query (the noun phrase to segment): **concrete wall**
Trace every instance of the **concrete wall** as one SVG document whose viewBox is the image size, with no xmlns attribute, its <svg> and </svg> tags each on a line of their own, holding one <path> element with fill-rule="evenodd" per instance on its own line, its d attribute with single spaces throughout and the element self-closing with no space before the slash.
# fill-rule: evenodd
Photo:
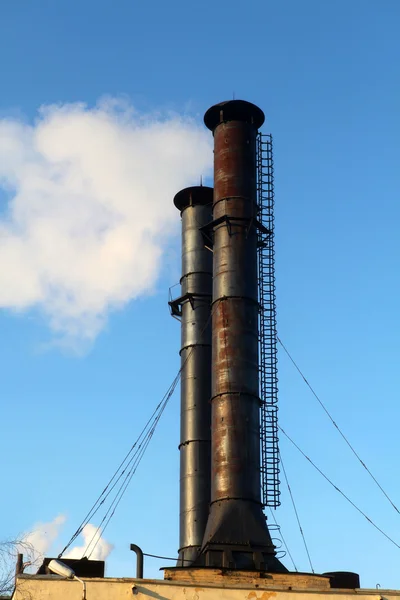
<svg viewBox="0 0 400 600">
<path fill-rule="evenodd" d="M 267 600 L 355 600 L 355 596 L 360 600 L 400 600 L 400 591 L 388 590 L 358 590 L 352 591 L 328 590 L 324 592 L 316 591 L 286 591 L 269 589 L 257 584 L 245 587 L 214 586 L 209 584 L 195 585 L 190 583 L 149 580 L 125 579 L 87 579 L 87 600 L 124 600 L 136 598 L 140 600 Z M 17 578 L 16 590 L 13 596 L 13 600 L 82 600 L 82 586 L 80 582 L 62 580 L 56 576 L 37 576 L 31 577 L 24 575 Z"/>
</svg>

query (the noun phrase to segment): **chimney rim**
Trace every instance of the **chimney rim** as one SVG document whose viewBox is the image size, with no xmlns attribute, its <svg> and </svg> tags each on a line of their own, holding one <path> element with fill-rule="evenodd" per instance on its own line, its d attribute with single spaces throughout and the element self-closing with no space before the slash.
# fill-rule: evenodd
<svg viewBox="0 0 400 600">
<path fill-rule="evenodd" d="M 214 131 L 217 126 L 222 123 L 235 120 L 251 123 L 254 125 L 257 130 L 261 127 L 265 120 L 265 113 L 257 106 L 250 102 L 242 100 L 232 100 L 228 101 L 224 101 L 214 105 L 207 110 L 204 116 L 204 122 L 207 128 Z"/>
<path fill-rule="evenodd" d="M 189 206 L 198 205 L 205 205 L 212 204 L 213 200 L 213 188 L 208 186 L 193 186 L 185 188 L 180 191 L 175 195 L 173 200 L 174 204 L 181 212 Z"/>
</svg>

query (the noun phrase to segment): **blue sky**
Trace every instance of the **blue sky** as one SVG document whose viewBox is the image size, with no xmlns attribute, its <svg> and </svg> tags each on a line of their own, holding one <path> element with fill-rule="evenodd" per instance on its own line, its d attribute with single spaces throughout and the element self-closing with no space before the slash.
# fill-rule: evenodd
<svg viewBox="0 0 400 600">
<path fill-rule="evenodd" d="M 277 297 L 280 336 L 341 427 L 394 501 L 400 505 L 398 473 L 399 369 L 399 190 L 400 88 L 398 27 L 400 12 L 398 0 L 335 0 L 281 0 L 237 2 L 158 2 L 67 0 L 28 2 L 3 2 L 0 8 L 1 119 L 35 127 L 40 106 L 85 103 L 89 114 L 101 97 L 118 98 L 144 115 L 179 113 L 194 118 L 187 126 L 192 137 L 202 126 L 202 114 L 212 104 L 234 96 L 256 102 L 266 113 L 264 131 L 273 133 L 275 150 Z M 60 348 L 48 314 L 28 304 L 16 311 L 15 297 L 2 302 L 0 348 L 3 423 L 0 448 L 3 459 L 0 530 L 5 538 L 61 515 L 68 517 L 53 551 L 58 552 L 84 516 L 173 379 L 179 367 L 179 326 L 168 314 L 168 289 L 179 280 L 179 214 L 166 208 L 168 239 L 162 241 L 162 259 L 150 291 L 140 287 L 137 299 L 116 304 L 84 349 Z M 316 572 L 349 569 L 360 573 L 363 587 L 400 587 L 399 550 L 382 537 L 333 490 L 284 439 L 281 449 Z M 134 541 L 148 553 L 175 556 L 178 540 L 178 462 L 179 394 L 174 394 L 144 460 L 104 537 L 116 546 L 108 561 L 107 574 L 126 577 L 134 573 L 134 558 L 127 548 Z M 338 436 L 285 356 L 280 352 L 280 423 L 296 441 L 362 509 L 400 544 L 400 517 L 380 494 Z M 276 515 L 300 571 L 309 568 L 285 485 L 281 486 L 283 503 Z M 154 188 L 172 199 L 174 178 L 164 185 L 163 152 L 153 153 L 149 144 L 148 169 L 154 169 Z M 2 272 L 10 270 L 15 281 L 25 281 L 27 274 L 0 252 Z M 207 176 L 207 160 L 197 156 L 193 174 L 186 162 L 184 184 L 200 170 Z M 1 213 L 6 221 L 13 188 L 0 191 Z M 52 140 L 62 153 L 64 140 L 57 120 Z M 147 560 L 147 575 L 154 576 L 162 562 Z M 26 149 L 29 139 L 22 133 L 21 144 Z"/>
</svg>

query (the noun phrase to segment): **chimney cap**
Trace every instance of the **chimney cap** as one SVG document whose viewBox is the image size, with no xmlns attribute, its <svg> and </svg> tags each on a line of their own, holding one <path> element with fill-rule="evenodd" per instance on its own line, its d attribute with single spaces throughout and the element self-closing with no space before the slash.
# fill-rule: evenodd
<svg viewBox="0 0 400 600">
<path fill-rule="evenodd" d="M 186 207 L 193 205 L 205 205 L 212 204 L 213 200 L 213 188 L 200 185 L 202 186 L 196 186 L 190 187 L 183 189 L 175 195 L 173 202 L 176 207 L 182 212 Z"/>
<path fill-rule="evenodd" d="M 252 123 L 258 130 L 265 121 L 265 116 L 262 110 L 252 103 L 242 100 L 231 100 L 219 103 L 208 109 L 204 117 L 204 123 L 212 132 L 221 123 L 234 120 Z"/>
</svg>

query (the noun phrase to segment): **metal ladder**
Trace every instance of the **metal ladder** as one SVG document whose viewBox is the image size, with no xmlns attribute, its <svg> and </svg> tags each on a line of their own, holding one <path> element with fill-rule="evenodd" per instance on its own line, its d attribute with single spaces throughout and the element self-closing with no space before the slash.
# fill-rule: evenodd
<svg viewBox="0 0 400 600">
<path fill-rule="evenodd" d="M 259 362 L 261 413 L 260 433 L 261 445 L 261 485 L 263 506 L 277 508 L 280 504 L 278 425 L 277 417 L 278 407 L 277 344 L 275 285 L 274 218 L 273 144 L 271 135 L 259 133 L 257 137 L 257 186 L 258 220 L 263 227 L 258 229 L 258 274 L 260 311 L 259 316 Z"/>
</svg>

